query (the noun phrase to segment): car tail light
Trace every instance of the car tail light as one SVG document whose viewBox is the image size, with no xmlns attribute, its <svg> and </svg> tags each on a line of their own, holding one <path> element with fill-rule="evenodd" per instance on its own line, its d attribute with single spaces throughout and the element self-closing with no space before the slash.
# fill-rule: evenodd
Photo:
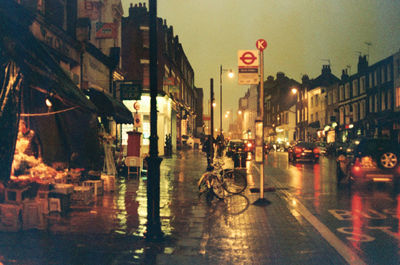
<svg viewBox="0 0 400 265">
<path fill-rule="evenodd" d="M 294 151 L 296 152 L 294 153 L 300 153 L 304 150 L 303 149 L 299 147 L 295 147 Z"/>
<path fill-rule="evenodd" d="M 360 176 L 361 172 L 362 172 L 361 169 L 361 163 L 359 158 L 356 158 L 355 162 L 352 167 L 351 170 L 353 175 L 356 176 Z"/>
<path fill-rule="evenodd" d="M 313 150 L 314 154 L 319 154 L 320 153 L 320 149 L 318 148 L 314 148 Z"/>
</svg>

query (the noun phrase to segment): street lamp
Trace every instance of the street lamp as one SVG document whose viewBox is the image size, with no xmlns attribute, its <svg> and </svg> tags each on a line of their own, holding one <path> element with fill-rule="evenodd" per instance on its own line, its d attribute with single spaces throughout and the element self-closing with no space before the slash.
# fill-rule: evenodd
<svg viewBox="0 0 400 265">
<path fill-rule="evenodd" d="M 222 73 L 226 71 L 229 71 L 228 76 L 230 78 L 232 78 L 234 74 L 233 73 L 232 69 L 224 69 L 223 70 L 222 65 L 220 65 L 220 134 L 222 137 Z"/>
</svg>

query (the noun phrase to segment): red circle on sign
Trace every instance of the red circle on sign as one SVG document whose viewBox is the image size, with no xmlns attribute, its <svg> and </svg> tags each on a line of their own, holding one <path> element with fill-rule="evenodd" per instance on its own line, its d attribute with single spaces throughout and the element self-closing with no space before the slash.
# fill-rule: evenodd
<svg viewBox="0 0 400 265">
<path fill-rule="evenodd" d="M 257 39 L 256 45 L 257 49 L 261 51 L 262 52 L 267 46 L 267 42 L 263 39 L 259 39 L 258 41 Z"/>
<path fill-rule="evenodd" d="M 249 65 L 253 64 L 254 62 L 257 58 L 253 53 L 248 51 L 248 52 L 243 53 L 243 54 L 240 58 L 244 64 Z"/>
</svg>

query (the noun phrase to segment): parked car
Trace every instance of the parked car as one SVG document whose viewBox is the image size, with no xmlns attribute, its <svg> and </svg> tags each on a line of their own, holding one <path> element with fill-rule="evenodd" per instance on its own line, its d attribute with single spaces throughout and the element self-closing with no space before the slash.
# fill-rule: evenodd
<svg viewBox="0 0 400 265">
<path fill-rule="evenodd" d="M 346 177 L 350 185 L 356 182 L 393 182 L 396 188 L 400 179 L 400 145 L 388 139 L 362 139 L 359 141 L 355 141 L 352 147 L 353 151 L 346 156 L 342 154 L 338 158 L 337 170 L 338 168 L 337 176 L 339 181 Z"/>
<path fill-rule="evenodd" d="M 318 147 L 317 147 L 315 143 L 303 142 L 299 142 L 294 145 L 290 146 L 288 150 L 288 156 L 289 162 L 293 162 L 299 160 L 306 160 L 314 162 L 318 162 L 320 155 L 320 151 Z"/>
<path fill-rule="evenodd" d="M 319 149 L 320 153 L 320 155 L 325 155 L 323 156 L 327 155 L 327 144 L 324 142 L 317 142 L 316 144 Z"/>
<path fill-rule="evenodd" d="M 228 157 L 232 157 L 234 153 L 241 152 L 245 150 L 245 144 L 243 140 L 237 139 L 232 139 L 234 140 L 230 140 L 227 145 L 227 149 L 226 154 Z"/>
</svg>

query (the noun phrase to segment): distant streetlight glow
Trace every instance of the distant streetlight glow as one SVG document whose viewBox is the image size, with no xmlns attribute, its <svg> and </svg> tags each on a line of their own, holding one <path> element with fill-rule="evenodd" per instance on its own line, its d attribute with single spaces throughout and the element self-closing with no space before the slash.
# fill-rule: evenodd
<svg viewBox="0 0 400 265">
<path fill-rule="evenodd" d="M 233 78 L 234 77 L 234 73 L 233 73 L 232 69 L 230 69 L 228 75 L 229 78 Z"/>
<path fill-rule="evenodd" d="M 296 94 L 298 92 L 297 88 L 293 87 L 291 90 L 292 94 Z"/>
</svg>

